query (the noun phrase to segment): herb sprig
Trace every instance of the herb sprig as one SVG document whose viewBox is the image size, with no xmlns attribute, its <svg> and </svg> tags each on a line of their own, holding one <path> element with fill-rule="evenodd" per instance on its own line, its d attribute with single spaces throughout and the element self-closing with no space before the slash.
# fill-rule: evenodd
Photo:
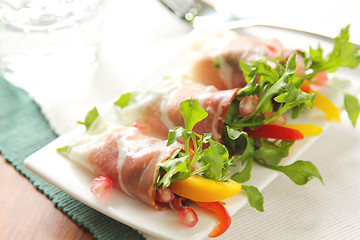
<svg viewBox="0 0 360 240">
<path fill-rule="evenodd" d="M 189 99 L 180 103 L 180 110 L 184 119 L 185 127 L 177 127 L 174 129 L 169 131 L 168 138 L 168 146 L 181 138 L 184 143 L 185 141 L 185 151 L 182 155 L 179 151 L 177 157 L 173 157 L 164 162 L 158 164 L 161 169 L 162 176 L 158 179 L 157 186 L 161 185 L 165 188 L 169 186 L 174 181 L 185 179 L 195 174 L 201 173 L 203 177 L 216 181 L 224 181 L 228 175 L 228 167 L 232 165 L 236 157 L 229 158 L 229 154 L 225 146 L 211 139 L 211 134 L 200 135 L 192 131 L 194 126 L 208 115 L 195 100 Z M 202 148 L 206 145 L 210 145 L 205 149 Z M 197 168 L 193 167 L 197 164 Z"/>
<path fill-rule="evenodd" d="M 193 127 L 202 120 L 207 117 L 207 114 L 194 99 L 184 100 L 180 105 L 180 110 L 184 119 L 185 127 L 178 127 L 169 131 L 168 138 L 168 146 L 179 140 L 185 143 L 185 150 L 176 152 L 166 161 L 157 164 L 160 168 L 160 173 L 157 182 L 157 186 L 163 186 L 164 189 L 169 186 L 171 182 L 185 179 L 195 174 L 201 174 L 202 177 L 217 181 L 227 181 L 229 174 L 229 167 L 236 167 L 235 163 L 240 157 L 239 155 L 229 156 L 229 152 L 225 146 L 211 139 L 211 134 L 200 135 L 192 131 Z M 250 205 L 260 211 L 264 211 L 263 206 L 264 199 L 261 193 L 255 186 L 243 186 L 243 189 L 248 195 Z M 235 177 L 230 177 L 234 180 L 240 183 L 245 182 L 249 180 L 252 167 L 251 161 L 242 171 L 237 173 Z M 250 147 L 244 150 L 243 159 L 252 154 L 252 143 L 250 138 L 245 138 L 251 142 L 247 145 Z M 246 133 L 241 133 L 241 135 L 246 135 Z M 193 167 L 197 165 L 197 169 Z"/>
</svg>

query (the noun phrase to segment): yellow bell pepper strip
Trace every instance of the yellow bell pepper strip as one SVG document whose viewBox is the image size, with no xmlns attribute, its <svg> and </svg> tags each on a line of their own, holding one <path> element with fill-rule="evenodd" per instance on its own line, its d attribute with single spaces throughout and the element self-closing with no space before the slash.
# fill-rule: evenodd
<svg viewBox="0 0 360 240">
<path fill-rule="evenodd" d="M 286 140 L 292 141 L 301 140 L 304 138 L 303 134 L 299 131 L 298 130 L 289 128 L 282 126 L 270 124 L 265 124 L 253 130 L 248 127 L 245 127 L 244 130 L 250 137 L 267 138 Z"/>
<path fill-rule="evenodd" d="M 309 93 L 315 93 L 316 95 L 316 97 L 313 102 L 314 106 L 321 110 L 329 121 L 340 122 L 340 116 L 341 112 L 339 108 L 334 105 L 330 100 L 323 95 L 316 91 L 312 89 L 310 89 Z"/>
<path fill-rule="evenodd" d="M 198 175 L 194 175 L 184 180 L 181 180 L 172 182 L 169 187 L 172 192 L 182 197 L 184 197 L 194 201 L 211 202 L 223 200 L 231 197 L 239 193 L 241 189 L 241 184 L 238 183 L 230 179 L 229 181 L 225 182 L 219 182 L 212 180 L 204 178 Z"/>
<path fill-rule="evenodd" d="M 321 128 L 314 124 L 287 124 L 282 126 L 285 127 L 298 130 L 299 131 L 303 134 L 304 137 L 311 136 L 316 136 L 320 135 L 323 131 Z"/>
<path fill-rule="evenodd" d="M 213 230 L 208 236 L 211 238 L 215 238 L 223 234 L 230 227 L 231 223 L 231 218 L 227 210 L 226 209 L 221 203 L 217 202 L 198 202 L 197 200 L 196 204 L 197 204 L 203 208 L 212 211 L 216 215 L 218 222 L 216 226 Z"/>
</svg>

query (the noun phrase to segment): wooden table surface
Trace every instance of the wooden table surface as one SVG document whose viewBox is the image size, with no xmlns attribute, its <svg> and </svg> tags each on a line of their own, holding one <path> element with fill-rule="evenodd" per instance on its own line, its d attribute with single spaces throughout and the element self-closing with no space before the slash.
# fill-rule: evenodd
<svg viewBox="0 0 360 240">
<path fill-rule="evenodd" d="M 0 155 L 0 218 L 0 239 L 13 240 L 52 240 L 56 239 L 67 240 L 82 240 L 93 239 L 91 233 L 79 226 L 53 205 L 50 199 L 49 199 L 35 188 L 27 178 L 22 175 L 9 163 Z"/>
</svg>

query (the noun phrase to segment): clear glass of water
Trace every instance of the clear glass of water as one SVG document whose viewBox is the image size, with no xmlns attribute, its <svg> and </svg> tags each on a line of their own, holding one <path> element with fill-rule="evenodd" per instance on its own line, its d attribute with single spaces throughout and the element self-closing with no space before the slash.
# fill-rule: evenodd
<svg viewBox="0 0 360 240">
<path fill-rule="evenodd" d="M 98 57 L 101 32 L 103 0 L 0 0 L 0 74 L 11 83 L 20 87 L 24 87 L 46 81 L 52 84 L 64 84 L 64 81 L 79 81 L 87 79 L 92 75 L 97 68 L 98 64 Z"/>
</svg>

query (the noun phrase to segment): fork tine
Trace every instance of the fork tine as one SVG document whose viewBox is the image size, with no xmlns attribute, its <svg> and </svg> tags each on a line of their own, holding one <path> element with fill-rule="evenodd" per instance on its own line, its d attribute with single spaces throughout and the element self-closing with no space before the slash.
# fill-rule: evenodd
<svg viewBox="0 0 360 240">
<path fill-rule="evenodd" d="M 176 16 L 185 20 L 193 25 L 195 24 L 194 21 L 196 21 L 197 17 L 205 17 L 209 20 L 210 19 L 215 19 L 222 22 L 233 20 L 236 19 L 230 15 L 232 14 L 226 13 L 220 13 L 212 6 L 201 0 L 160 0 L 167 8 L 173 12 Z"/>
<path fill-rule="evenodd" d="M 185 16 L 189 13 L 193 15 L 191 16 L 194 17 L 199 9 L 201 8 L 201 6 L 193 0 L 160 0 L 163 4 L 169 8 L 175 15 L 179 17 L 188 20 L 192 20 Z"/>
</svg>

